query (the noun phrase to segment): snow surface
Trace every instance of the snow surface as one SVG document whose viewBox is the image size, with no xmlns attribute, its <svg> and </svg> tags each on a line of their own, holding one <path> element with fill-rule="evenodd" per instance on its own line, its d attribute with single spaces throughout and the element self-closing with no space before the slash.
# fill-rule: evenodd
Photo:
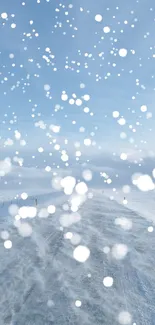
<svg viewBox="0 0 155 325">
<path fill-rule="evenodd" d="M 38 197 L 38 211 L 42 208 L 52 204 L 56 205 L 56 213 L 46 218 L 25 219 L 31 226 L 33 231 L 30 237 L 24 238 L 18 233 L 17 229 L 13 224 L 13 217 L 9 216 L 8 209 L 11 202 L 6 202 L 0 208 L 0 215 L 1 219 L 0 231 L 9 231 L 9 238 L 12 242 L 12 248 L 8 249 L 4 248 L 4 240 L 0 238 L 0 254 L 1 258 L 0 271 L 0 324 L 10 325 L 52 325 L 75 324 L 94 325 L 127 324 L 155 324 L 155 309 L 154 305 L 155 293 L 155 241 L 154 232 L 150 233 L 148 229 L 150 223 L 135 212 L 127 207 L 120 204 L 115 201 L 111 201 L 102 194 L 96 193 L 92 199 L 88 199 L 78 212 L 81 217 L 80 221 L 62 229 L 60 223 L 60 218 L 64 212 L 61 205 L 66 201 L 66 197 L 62 196 L 56 201 L 52 194 L 46 194 Z M 74 250 L 78 245 L 72 240 L 76 233 L 81 240 L 79 244 L 89 248 L 91 254 L 85 263 L 81 263 L 75 260 L 73 256 Z M 112 253 L 116 244 L 124 244 L 127 248 L 127 253 L 122 260 L 115 259 Z M 130 219 L 131 229 L 126 230 L 115 222 L 117 217 Z M 111 287 L 104 286 L 103 279 L 110 276 L 114 281 Z M 24 204 L 33 204 L 30 198 Z M 23 206 L 22 199 L 17 205 Z"/>
</svg>

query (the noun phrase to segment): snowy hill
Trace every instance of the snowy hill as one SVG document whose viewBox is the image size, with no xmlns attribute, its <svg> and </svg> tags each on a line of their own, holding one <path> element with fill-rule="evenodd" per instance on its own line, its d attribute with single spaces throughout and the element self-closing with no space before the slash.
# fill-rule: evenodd
<svg viewBox="0 0 155 325">
<path fill-rule="evenodd" d="M 64 203 L 66 198 L 62 197 L 56 208 L 56 212 L 46 218 L 39 218 L 38 214 L 34 219 L 22 220 L 31 226 L 32 232 L 31 236 L 24 238 L 13 224 L 13 217 L 9 216 L 7 211 L 9 203 L 0 208 L 1 219 L 0 228 L 1 234 L 5 235 L 4 230 L 9 232 L 9 238 L 12 242 L 12 249 L 4 249 L 4 239 L 1 239 L 0 248 L 1 262 L 0 269 L 0 295 L 1 299 L 0 312 L 0 324 L 23 325 L 27 324 L 48 325 L 74 324 L 95 325 L 104 324 L 108 325 L 120 323 L 125 324 L 155 324 L 154 298 L 155 294 L 155 277 L 154 273 L 155 265 L 154 255 L 155 251 L 155 242 L 154 233 L 148 231 L 149 222 L 131 210 L 98 194 L 87 200 L 78 212 L 66 217 L 68 212 L 64 212 Z M 76 249 L 79 245 L 90 251 L 90 255 L 83 264 L 78 261 L 86 252 L 82 251 L 76 260 Z M 43 207 L 53 203 L 51 198 L 45 196 L 38 209 L 38 213 Z"/>
</svg>

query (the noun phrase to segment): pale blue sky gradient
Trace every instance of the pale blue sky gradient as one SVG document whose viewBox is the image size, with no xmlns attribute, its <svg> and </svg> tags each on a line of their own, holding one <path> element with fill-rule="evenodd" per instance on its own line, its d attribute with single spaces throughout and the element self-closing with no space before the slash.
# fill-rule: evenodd
<svg viewBox="0 0 155 325">
<path fill-rule="evenodd" d="M 22 133 L 22 137 L 28 142 L 24 150 L 36 153 L 38 146 L 43 146 L 50 151 L 45 131 L 34 128 L 35 121 L 43 120 L 48 126 L 53 123 L 61 126 L 60 137 L 67 137 L 71 142 L 82 141 L 86 137 L 91 137 L 90 132 L 95 132 L 93 138 L 98 145 L 91 150 L 98 152 L 98 146 L 102 146 L 103 151 L 119 152 L 120 148 L 130 148 L 130 150 L 144 150 L 153 151 L 152 140 L 155 136 L 154 125 L 154 60 L 153 56 L 155 52 L 154 43 L 154 33 L 155 23 L 154 12 L 155 6 L 153 1 L 132 1 L 125 3 L 119 0 L 112 3 L 108 1 L 83 1 L 73 2 L 67 1 L 60 3 L 56 1 L 26 1 L 24 6 L 21 1 L 10 4 L 10 1 L 2 0 L 0 4 L 0 12 L 8 13 L 8 19 L 0 19 L 1 59 L 1 99 L 0 118 L 1 142 L 3 147 L 3 140 L 13 136 L 14 130 L 18 129 Z M 85 94 L 90 94 L 90 100 L 80 107 L 61 101 L 61 94 L 64 89 L 70 98 L 74 92 L 79 99 Z M 126 124 L 122 128 L 112 116 L 112 112 L 117 109 L 126 120 Z M 42 57 L 49 54 L 44 50 L 49 47 L 54 57 L 51 61 L 54 65 L 48 65 Z M 45 83 L 51 86 L 50 92 L 52 99 L 47 98 L 44 88 Z M 127 56 L 123 58 L 119 56 L 118 52 L 121 47 L 128 50 Z M 12 125 L 8 124 L 14 111 L 17 116 L 17 123 Z M 104 18 L 100 23 L 95 21 L 95 14 L 101 14 Z M 94 116 L 82 112 L 85 106 L 89 107 Z M 141 113 L 140 105 L 148 105 L 147 113 Z M 33 105 L 37 105 L 34 120 L 31 116 Z M 63 106 L 63 110 L 56 112 L 54 110 L 56 104 Z M 105 26 L 110 26 L 110 33 L 106 34 L 102 31 Z M 120 132 L 125 132 L 128 137 L 124 140 L 120 139 Z M 82 125 L 86 131 L 80 135 L 79 130 Z M 131 130 L 129 124 L 136 128 L 136 134 Z M 146 118 L 148 112 L 152 112 L 152 118 Z M 83 89 L 79 88 L 82 82 L 87 86 Z M 17 146 L 9 147 L 10 152 L 14 151 Z M 32 39 L 23 34 L 32 33 Z M 16 23 L 15 29 L 10 28 L 12 23 Z M 14 58 L 10 59 L 9 54 L 14 54 Z M 39 34 L 38 38 L 34 36 L 35 32 Z M 136 85 L 136 80 L 139 80 L 139 86 Z M 71 124 L 74 119 L 77 125 Z M 66 64 L 71 69 L 65 69 Z M 39 73 L 39 78 L 34 75 Z M 36 115 L 41 112 L 41 117 Z M 33 19 L 33 25 L 29 24 Z M 87 58 L 86 53 L 91 56 Z M 11 17 L 12 13 L 16 17 Z M 53 71 L 54 67 L 58 71 Z M 137 121 L 141 125 L 136 125 Z"/>
</svg>

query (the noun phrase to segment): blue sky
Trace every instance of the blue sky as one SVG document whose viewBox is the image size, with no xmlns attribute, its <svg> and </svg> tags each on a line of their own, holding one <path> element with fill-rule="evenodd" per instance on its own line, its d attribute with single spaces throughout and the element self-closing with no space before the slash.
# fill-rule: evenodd
<svg viewBox="0 0 155 325">
<path fill-rule="evenodd" d="M 10 1 L 2 0 L 0 4 L 0 13 L 7 13 L 7 19 L 0 18 L 1 60 L 1 107 L 0 111 L 1 125 L 1 139 L 13 138 L 15 129 L 22 133 L 22 137 L 27 141 L 26 151 L 36 151 L 39 145 L 48 149 L 48 139 L 45 131 L 39 129 L 34 126 L 35 121 L 43 120 L 48 125 L 52 124 L 61 125 L 60 137 L 66 137 L 72 142 L 78 141 L 83 142 L 84 138 L 92 137 L 91 132 L 96 133 L 92 136 L 97 145 L 91 149 L 94 153 L 98 151 L 98 147 L 102 147 L 103 151 L 119 152 L 120 148 L 128 150 L 146 150 L 146 140 L 148 151 L 153 150 L 152 141 L 155 134 L 153 129 L 154 121 L 154 60 L 153 56 L 155 52 L 154 43 L 154 1 L 131 1 L 127 3 L 120 1 L 84 1 L 72 2 L 68 1 L 62 2 L 41 0 L 38 4 L 36 0 L 15 2 L 10 5 Z M 91 97 L 88 102 L 83 101 L 82 106 L 70 105 L 68 101 L 72 98 L 72 94 L 76 94 L 77 98 L 81 99 L 83 95 L 87 94 Z M 125 126 L 120 126 L 117 121 L 112 115 L 112 111 L 119 111 L 119 118 L 124 117 L 126 121 Z M 62 91 L 66 91 L 69 99 L 65 102 L 61 100 Z M 127 54 L 124 58 L 119 55 L 119 49 L 127 49 Z M 17 117 L 17 123 L 10 125 L 13 111 Z M 48 97 L 43 85 L 50 85 L 50 92 Z M 102 22 L 97 22 L 94 18 L 98 14 L 102 15 Z M 147 112 L 141 112 L 140 105 L 147 105 Z M 126 133 L 126 139 L 120 139 L 121 132 Z M 83 133 L 78 132 L 81 125 L 86 129 Z M 106 33 L 102 30 L 108 26 L 111 32 Z M 55 108 L 57 104 L 63 108 L 55 112 Z M 84 113 L 84 107 L 89 107 L 89 113 Z M 8 147 L 11 152 L 15 150 L 16 146 Z M 11 24 L 16 24 L 16 28 L 11 28 Z M 53 55 L 48 65 L 49 55 Z M 85 84 L 85 88 L 80 88 L 81 84 Z M 35 114 L 34 118 L 30 116 L 33 112 Z M 31 111 L 35 106 L 35 112 Z M 37 116 L 38 112 L 42 116 Z M 137 121 L 141 125 L 136 125 Z M 72 121 L 76 122 L 75 126 Z"/>
</svg>

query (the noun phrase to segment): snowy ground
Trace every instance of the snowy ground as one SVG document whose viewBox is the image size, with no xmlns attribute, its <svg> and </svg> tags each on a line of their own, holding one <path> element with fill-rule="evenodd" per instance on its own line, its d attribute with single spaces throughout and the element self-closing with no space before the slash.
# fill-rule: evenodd
<svg viewBox="0 0 155 325">
<path fill-rule="evenodd" d="M 8 213 L 9 202 L 0 207 L 1 220 L 0 231 L 8 230 L 13 245 L 11 249 L 5 249 L 3 240 L 1 238 L 0 249 L 1 262 L 0 267 L 0 324 L 11 325 L 49 325 L 53 324 L 57 325 L 70 324 L 98 325 L 103 324 L 109 325 L 118 323 L 118 318 L 122 324 L 135 324 L 139 325 L 155 324 L 155 309 L 154 305 L 155 293 L 155 241 L 154 232 L 148 232 L 149 222 L 128 208 L 97 193 L 92 199 L 88 199 L 79 211 L 81 218 L 79 222 L 60 231 L 60 218 L 63 213 L 62 204 L 66 199 L 62 196 L 57 204 L 56 213 L 46 219 L 35 218 L 31 220 L 33 232 L 30 238 L 24 238 L 19 235 Z M 73 251 L 78 244 L 86 246 L 90 249 L 90 256 L 85 263 L 80 263 L 73 258 Z M 122 260 L 117 260 L 114 251 L 114 244 L 126 244 L 128 251 Z M 55 203 L 55 198 L 45 195 L 39 199 L 40 207 Z M 114 221 L 118 218 L 126 217 L 127 231 Z M 113 287 L 105 287 L 102 279 L 108 276 L 113 278 Z M 69 232 L 73 233 L 72 242 L 63 235 Z M 76 300 L 81 301 L 81 307 L 76 306 Z M 129 312 L 124 314 L 120 312 Z"/>
</svg>

